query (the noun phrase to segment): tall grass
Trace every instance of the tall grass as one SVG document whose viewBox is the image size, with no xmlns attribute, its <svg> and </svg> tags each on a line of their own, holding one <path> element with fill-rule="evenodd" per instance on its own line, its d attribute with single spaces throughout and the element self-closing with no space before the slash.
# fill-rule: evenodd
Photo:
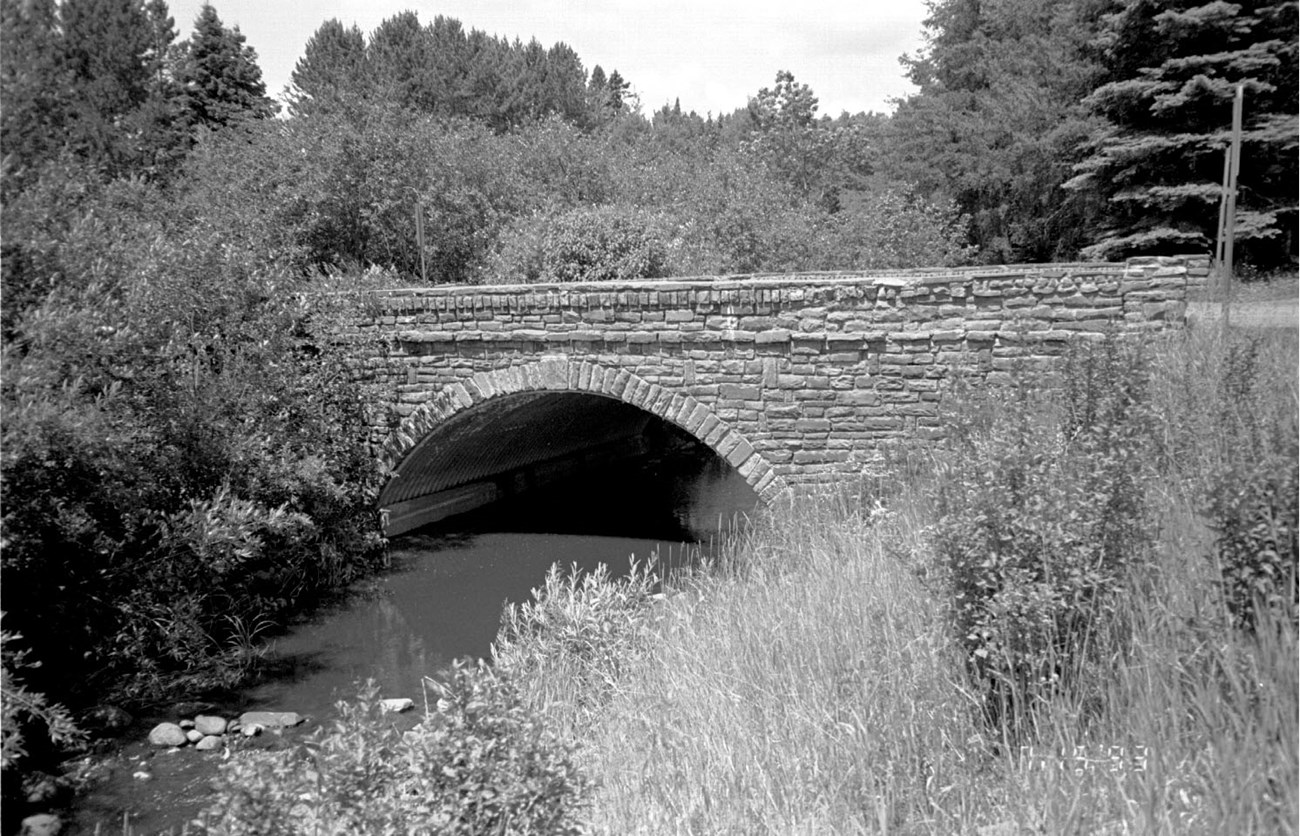
<svg viewBox="0 0 1300 836">
<path fill-rule="evenodd" d="M 607 833 L 1294 833 L 1297 829 L 1297 648 L 1292 585 L 1247 630 L 1232 612 L 1233 586 L 1225 583 L 1220 557 L 1225 533 L 1212 527 L 1215 491 L 1239 491 L 1260 475 L 1252 463 L 1285 461 L 1287 434 L 1297 412 L 1295 335 L 1273 335 L 1250 344 L 1250 362 L 1242 363 L 1244 341 L 1211 332 L 1168 337 L 1136 359 L 1147 378 L 1138 404 L 1148 416 L 1140 449 L 1143 531 L 1119 542 L 1132 558 L 1102 615 L 1123 639 L 1104 646 L 1071 687 L 1036 691 L 1030 734 L 987 712 L 985 686 L 954 628 L 952 590 L 933 569 L 937 517 L 935 469 L 915 466 L 896 483 L 890 509 L 827 498 L 802 500 L 778 509 L 738 541 L 713 571 L 680 579 L 657 604 L 624 621 L 635 641 L 613 641 L 597 652 L 617 659 L 600 680 L 600 698 L 572 710 L 583 689 L 562 649 L 534 631 L 530 654 L 551 659 L 523 675 L 525 693 L 581 747 L 581 765 L 599 781 L 593 827 Z M 1033 409 L 1060 410 L 1062 400 L 1043 396 Z M 1014 418 L 985 401 L 993 424 Z M 1284 563 L 1295 547 L 1274 543 Z M 1103 397 L 1115 383 L 1097 376 Z"/>
<path fill-rule="evenodd" d="M 622 578 L 552 572 L 533 602 L 506 611 L 491 669 L 481 669 L 464 682 L 511 699 L 473 700 L 478 709 L 524 718 L 522 740 L 580 792 L 535 797 L 540 809 L 600 833 L 1234 834 L 1298 832 L 1300 687 L 1296 611 L 1297 342 L 1293 332 L 1256 339 L 1190 331 L 1142 348 L 1105 346 L 1102 354 L 1079 354 L 1014 397 L 991 391 L 953 403 L 970 413 L 948 449 L 900 460 L 896 470 L 854 494 L 888 501 L 830 496 L 790 500 L 729 541 L 711 566 L 663 578 L 645 565 Z M 399 814 L 418 831 L 440 826 L 422 810 L 462 808 L 479 797 L 457 782 L 377 796 L 387 807 L 358 811 L 358 821 Z M 478 733 L 453 737 L 462 749 L 482 754 L 484 782 L 523 799 L 512 776 L 519 745 L 487 746 Z M 982 623 L 1046 641 L 999 645 L 970 641 L 964 593 L 1013 603 Z M 1035 676 L 1011 679 L 1014 710 L 989 712 L 990 685 L 1000 681 L 980 649 L 1033 660 Z M 440 763 L 429 735 L 391 740 L 394 751 L 425 765 Z M 263 780 L 245 768 L 271 806 L 297 804 L 282 774 Z M 342 733 L 319 741 L 346 773 L 360 756 Z M 246 791 L 236 768 L 223 798 Z M 1037 599 L 1015 597 L 1027 577 L 1037 586 Z M 984 580 L 962 587 L 953 580 L 964 571 Z M 1003 555 L 984 567 L 977 550 Z M 1001 505 L 1015 512 L 990 526 Z"/>
</svg>

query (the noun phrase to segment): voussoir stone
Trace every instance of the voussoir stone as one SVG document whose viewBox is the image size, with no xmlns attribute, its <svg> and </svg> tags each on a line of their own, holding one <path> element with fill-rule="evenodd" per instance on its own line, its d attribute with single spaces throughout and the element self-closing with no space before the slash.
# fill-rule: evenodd
<svg viewBox="0 0 1300 836">
<path fill-rule="evenodd" d="M 150 732 L 148 738 L 150 744 L 159 747 L 183 746 L 188 742 L 185 731 L 179 725 L 169 722 L 158 723 Z"/>
<path fill-rule="evenodd" d="M 242 714 L 239 719 L 240 726 L 247 726 L 251 724 L 260 725 L 269 729 L 293 727 L 303 722 L 304 718 L 295 712 L 251 711 Z"/>
<path fill-rule="evenodd" d="M 219 716 L 209 715 L 200 715 L 194 718 L 195 728 L 205 735 L 220 735 L 226 732 L 228 723 L 225 719 Z"/>
</svg>

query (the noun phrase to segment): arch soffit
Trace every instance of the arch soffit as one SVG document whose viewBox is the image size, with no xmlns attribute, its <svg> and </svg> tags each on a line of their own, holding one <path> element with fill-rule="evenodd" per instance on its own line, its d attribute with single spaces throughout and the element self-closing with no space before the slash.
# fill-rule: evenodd
<svg viewBox="0 0 1300 836">
<path fill-rule="evenodd" d="M 609 368 L 587 361 L 572 361 L 564 357 L 554 357 L 477 374 L 448 385 L 401 422 L 381 451 L 381 462 L 388 472 L 395 471 L 405 458 L 440 424 L 455 415 L 491 399 L 516 394 L 554 391 L 589 394 L 618 399 L 682 428 L 733 466 L 765 502 L 786 490 L 785 481 L 745 437 L 715 415 L 711 407 L 690 396 L 650 382 L 628 370 Z"/>
</svg>

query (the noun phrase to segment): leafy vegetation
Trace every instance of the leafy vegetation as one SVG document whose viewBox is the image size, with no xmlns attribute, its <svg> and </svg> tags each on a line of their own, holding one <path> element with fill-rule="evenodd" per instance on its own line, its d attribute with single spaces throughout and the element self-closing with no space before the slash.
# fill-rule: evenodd
<svg viewBox="0 0 1300 836">
<path fill-rule="evenodd" d="M 71 742 L 75 712 L 97 699 L 141 700 L 238 681 L 252 670 L 254 637 L 293 609 L 379 565 L 381 544 L 371 504 L 383 478 L 369 455 L 369 397 L 327 337 L 340 303 L 328 291 L 388 282 L 586 281 L 656 276 L 908 267 L 1203 249 L 1215 224 L 1218 166 L 1233 84 L 1249 88 L 1242 199 L 1246 257 L 1260 270 L 1295 264 L 1294 70 L 1294 4 L 935 0 L 926 50 L 906 62 L 920 89 L 893 114 L 818 115 L 816 94 L 785 70 L 733 113 L 704 117 L 676 106 L 645 116 L 620 73 L 586 68 L 571 47 L 491 37 L 449 18 L 400 13 L 369 34 L 330 20 L 315 33 L 297 67 L 287 119 L 276 120 L 253 52 L 209 4 L 182 41 L 164 0 L 0 0 L 2 358 L 0 464 L 7 746 L 17 722 Z M 466 829 L 537 814 L 536 827 L 571 827 L 589 792 L 564 747 L 581 739 L 588 774 L 610 775 L 595 815 L 609 829 L 818 829 L 839 822 L 924 829 L 1010 816 L 1028 826 L 1069 831 L 1078 814 L 1169 830 L 1293 826 L 1294 780 L 1275 748 L 1293 740 L 1296 460 L 1293 362 L 1271 344 L 1192 342 L 1145 357 L 1118 345 L 1068 361 L 1067 385 L 996 392 L 970 414 L 946 459 L 952 482 L 916 497 L 942 521 L 924 535 L 896 515 L 821 508 L 822 531 L 783 525 L 746 544 L 746 559 L 652 607 L 648 579 L 551 582 L 541 602 L 509 620 L 498 666 L 517 681 L 467 673 L 450 688 L 500 709 L 506 762 L 466 760 L 492 800 L 421 784 Z M 1142 777 L 1105 797 L 1100 782 L 1029 778 L 994 737 L 1053 744 L 1203 739 L 1211 721 L 1223 730 L 1208 753 L 1173 746 L 1158 763 L 1163 784 Z M 561 746 L 536 726 L 570 675 L 590 685 L 560 718 Z M 898 542 L 926 557 L 930 588 L 897 575 Z M 481 732 L 453 732 L 425 730 L 422 747 L 445 755 Z M 287 762 L 267 762 L 259 796 L 274 810 Z M 558 780 L 554 807 L 509 794 Z M 316 758 L 346 772 L 354 763 L 321 740 Z M 371 740 L 359 713 L 336 739 Z M 1214 556 L 1184 579 L 1175 555 Z M 384 796 L 394 822 L 409 814 L 408 799 Z M 981 770 L 997 775 L 996 793 L 980 801 Z M 710 667 L 720 645 L 735 668 Z M 827 585 L 801 586 L 800 565 Z"/>
<path fill-rule="evenodd" d="M 1146 349 L 1124 344 L 1098 345 L 1043 373 L 1038 398 L 1012 389 L 963 403 L 974 419 L 945 454 L 898 458 L 899 468 L 860 488 L 867 500 L 823 497 L 776 509 L 704 572 L 671 579 L 662 597 L 636 583 L 549 581 L 535 603 L 508 614 L 503 640 L 499 668 L 579 751 L 579 765 L 602 780 L 593 799 L 591 827 L 600 832 L 953 832 L 979 827 L 1056 832 L 1287 832 L 1297 826 L 1297 645 L 1294 553 L 1284 573 L 1288 582 L 1247 630 L 1227 606 L 1237 592 L 1221 576 L 1216 531 L 1206 516 L 1215 482 L 1201 469 L 1206 459 L 1237 456 L 1241 437 L 1221 434 L 1220 411 L 1235 404 L 1220 382 L 1236 379 L 1238 340 L 1199 332 L 1174 336 Z M 1282 433 L 1297 408 L 1295 334 L 1282 334 L 1257 344 L 1258 399 L 1249 408 Z M 955 558 L 954 546 L 985 538 L 987 528 L 962 534 L 956 523 L 1005 506 L 1001 560 L 984 568 Z M 1065 461 L 1049 474 L 1063 483 L 1035 504 L 1027 479 L 1017 500 L 1006 477 L 974 478 L 1000 462 L 1007 478 L 1055 456 Z M 989 686 L 1004 683 L 1019 701 L 990 712 Z M 967 640 L 972 615 L 1001 630 L 978 643 Z M 1065 677 L 1018 676 L 1046 660 L 1056 662 Z M 1009 582 L 1035 572 L 1041 579 L 1015 598 Z M 1086 448 L 1098 457 L 1097 473 L 1077 466 Z M 1271 565 L 1275 551 L 1264 547 L 1250 560 Z M 1099 514 L 1106 501 L 1116 502 L 1117 520 Z"/>
<path fill-rule="evenodd" d="M 958 398 L 950 405 L 953 453 L 940 457 L 935 502 L 940 517 L 932 540 L 937 573 L 953 596 L 955 628 L 979 681 L 988 685 L 988 714 L 1013 730 L 1032 718 L 1036 703 L 1098 678 L 1117 653 L 1123 656 L 1127 629 L 1117 610 L 1123 593 L 1150 562 L 1156 536 L 1146 495 L 1153 424 L 1146 384 L 1149 363 L 1138 344 L 1109 341 L 1078 346 L 1063 359 L 1059 385 L 1043 385 L 1042 377 L 1022 368 L 1006 387 Z M 978 397 L 980 410 L 970 409 Z"/>
<path fill-rule="evenodd" d="M 513 833 L 580 834 L 592 783 L 575 767 L 569 746 L 558 740 L 538 715 L 522 703 L 514 687 L 484 667 L 458 666 L 444 683 L 431 682 L 437 705 L 416 728 L 403 732 L 382 711 L 373 682 L 362 688 L 357 701 L 339 703 L 340 718 L 299 746 L 287 750 L 251 753 L 233 759 L 223 768 L 214 804 L 203 813 L 204 832 L 226 836 L 269 833 L 313 834 L 437 832 L 451 834 Z"/>
</svg>

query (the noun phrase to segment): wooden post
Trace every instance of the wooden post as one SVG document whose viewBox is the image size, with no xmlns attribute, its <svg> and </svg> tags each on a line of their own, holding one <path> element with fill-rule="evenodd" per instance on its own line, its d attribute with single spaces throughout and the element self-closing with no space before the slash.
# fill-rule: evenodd
<svg viewBox="0 0 1300 836">
<path fill-rule="evenodd" d="M 1215 279 L 1215 292 L 1221 304 L 1226 297 L 1228 286 L 1228 279 L 1224 264 L 1224 251 L 1225 247 L 1228 191 L 1230 186 L 1231 164 L 1231 144 L 1224 147 L 1224 162 L 1220 198 L 1218 222 L 1216 230 L 1216 247 L 1214 253 Z"/>
<path fill-rule="evenodd" d="M 1227 283 L 1223 309 L 1224 328 L 1230 325 L 1230 309 L 1232 298 L 1232 290 L 1237 188 L 1240 163 L 1244 90 L 1244 84 L 1238 84 L 1234 98 L 1229 180 L 1227 195 L 1226 224 L 1224 248 L 1224 272 Z"/>
<path fill-rule="evenodd" d="M 415 204 L 415 213 L 417 246 L 419 251 L 422 283 L 428 285 L 425 249 L 425 241 L 423 211 L 422 203 L 417 196 Z"/>
</svg>

